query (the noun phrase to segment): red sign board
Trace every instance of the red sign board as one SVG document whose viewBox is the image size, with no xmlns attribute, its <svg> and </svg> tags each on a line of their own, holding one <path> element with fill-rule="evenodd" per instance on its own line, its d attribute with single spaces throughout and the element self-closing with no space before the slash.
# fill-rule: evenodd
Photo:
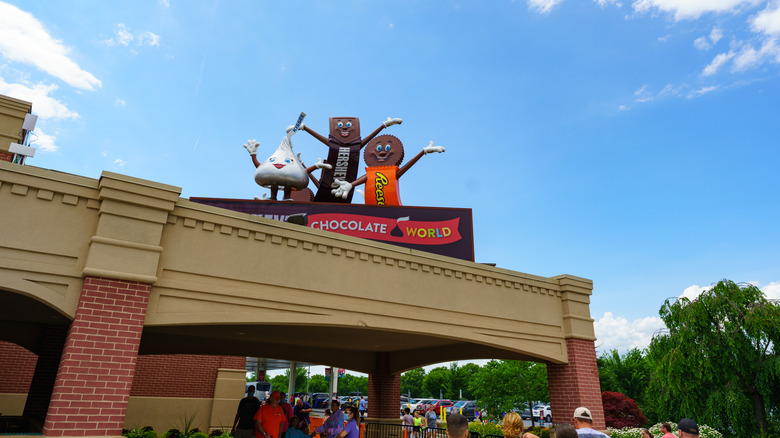
<svg viewBox="0 0 780 438">
<path fill-rule="evenodd" d="M 400 246 L 472 261 L 474 260 L 473 243 L 473 231 L 471 209 L 394 206 L 376 206 L 372 205 L 267 201 L 211 198 L 190 198 L 191 201 L 278 220 L 285 221 L 292 215 L 304 214 L 306 226 L 317 229 L 384 242 Z"/>
</svg>

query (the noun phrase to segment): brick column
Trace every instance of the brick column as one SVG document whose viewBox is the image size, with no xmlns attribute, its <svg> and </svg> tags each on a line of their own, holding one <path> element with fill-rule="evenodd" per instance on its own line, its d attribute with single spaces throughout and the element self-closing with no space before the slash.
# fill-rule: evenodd
<svg viewBox="0 0 780 438">
<path fill-rule="evenodd" d="M 374 373 L 369 374 L 368 383 L 368 411 L 367 416 L 372 419 L 397 420 L 400 418 L 400 374 L 391 374 L 389 371 L 389 363 L 390 355 L 386 352 L 378 352 L 376 355 L 376 364 Z"/>
<path fill-rule="evenodd" d="M 574 410 L 581 406 L 588 408 L 594 417 L 593 428 L 599 430 L 604 430 L 606 427 L 596 360 L 595 343 L 589 340 L 577 339 L 566 339 L 569 364 L 547 364 L 547 371 L 553 422 L 572 422 Z"/>
<path fill-rule="evenodd" d="M 74 320 L 68 333 L 43 431 L 45 436 L 120 436 L 133 378 L 150 289 L 150 284 L 121 280 L 116 280 L 94 277 L 86 277 Z"/>
<path fill-rule="evenodd" d="M 68 326 L 58 326 L 48 325 L 44 330 L 33 377 L 23 413 L 27 417 L 33 418 L 43 424 L 50 402 L 53 388 L 56 380 L 57 372 L 68 330 Z"/>
<path fill-rule="evenodd" d="M 14 154 L 10 153 L 11 152 L 0 151 L 0 161 L 12 162 Z"/>
</svg>

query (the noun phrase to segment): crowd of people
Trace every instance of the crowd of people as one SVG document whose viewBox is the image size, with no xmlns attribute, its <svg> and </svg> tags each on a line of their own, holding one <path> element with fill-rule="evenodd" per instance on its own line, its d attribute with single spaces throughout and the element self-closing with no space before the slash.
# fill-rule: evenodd
<svg viewBox="0 0 780 438">
<path fill-rule="evenodd" d="M 361 418 L 361 411 L 365 411 L 367 404 L 361 399 L 361 403 L 345 406 L 342 411 L 339 401 L 334 399 L 330 404 L 330 408 L 325 410 L 326 418 L 322 425 L 312 431 L 310 414 L 313 410 L 304 396 L 294 399 L 294 406 L 289 403 L 284 392 L 273 391 L 263 403 L 255 395 L 255 386 L 248 386 L 247 396 L 239 402 L 231 433 L 236 438 L 303 438 L 319 435 L 323 438 L 359 438 L 359 425 Z"/>
<path fill-rule="evenodd" d="M 304 438 L 318 435 L 322 438 L 360 438 L 360 421 L 365 412 L 365 405 L 362 398 L 356 403 L 342 406 L 338 400 L 331 401 L 330 408 L 325 410 L 326 420 L 314 430 L 310 430 L 311 421 L 309 415 L 313 410 L 304 397 L 296 398 L 294 407 L 287 401 L 285 392 L 273 391 L 264 403 L 255 397 L 255 388 L 250 386 L 245 397 L 239 403 L 231 434 L 236 438 Z M 554 426 L 556 438 L 608 438 L 607 434 L 592 429 L 593 419 L 590 409 L 580 406 L 574 411 L 572 424 L 560 423 Z M 410 438 L 430 438 L 437 427 L 437 416 L 432 405 L 423 417 L 417 410 L 412 414 L 407 406 L 404 410 L 402 420 Z M 521 416 L 514 411 L 504 414 L 502 425 L 504 438 L 540 438 L 531 432 L 524 432 L 525 426 Z M 667 422 L 661 425 L 662 438 L 695 438 L 699 436 L 699 427 L 693 419 L 683 418 L 677 426 L 679 436 L 672 434 L 672 427 Z M 452 438 L 468 438 L 468 419 L 460 414 L 452 414 L 447 417 L 447 437 Z M 654 438 L 648 429 L 642 429 L 642 438 Z"/>
</svg>

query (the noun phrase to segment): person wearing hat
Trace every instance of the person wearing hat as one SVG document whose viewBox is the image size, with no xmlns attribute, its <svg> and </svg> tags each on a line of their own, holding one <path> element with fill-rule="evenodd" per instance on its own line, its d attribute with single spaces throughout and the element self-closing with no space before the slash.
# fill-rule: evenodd
<svg viewBox="0 0 780 438">
<path fill-rule="evenodd" d="M 576 429 L 577 433 L 580 438 L 608 438 L 608 435 L 593 429 L 592 428 L 593 419 L 590 410 L 584 407 L 578 407 L 574 412 L 574 426 Z"/>
<path fill-rule="evenodd" d="M 699 428 L 697 424 L 694 420 L 687 418 L 682 418 L 678 424 L 677 428 L 680 433 L 678 438 L 693 438 L 699 436 Z"/>
<path fill-rule="evenodd" d="M 287 419 L 283 409 L 279 404 L 281 398 L 279 391 L 273 391 L 270 395 L 266 404 L 262 405 L 254 416 L 256 428 L 256 438 L 280 438 L 280 432 L 283 422 L 286 426 Z"/>
</svg>

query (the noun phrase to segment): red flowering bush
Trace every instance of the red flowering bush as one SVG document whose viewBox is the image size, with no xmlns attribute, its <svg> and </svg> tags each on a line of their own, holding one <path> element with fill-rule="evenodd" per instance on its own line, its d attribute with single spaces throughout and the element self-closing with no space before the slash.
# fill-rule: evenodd
<svg viewBox="0 0 780 438">
<path fill-rule="evenodd" d="M 638 427 L 644 425 L 648 420 L 642 413 L 635 401 L 621 393 L 605 391 L 602 394 L 602 399 L 604 410 L 606 425 L 608 427 L 619 429 L 626 427 Z"/>
</svg>

